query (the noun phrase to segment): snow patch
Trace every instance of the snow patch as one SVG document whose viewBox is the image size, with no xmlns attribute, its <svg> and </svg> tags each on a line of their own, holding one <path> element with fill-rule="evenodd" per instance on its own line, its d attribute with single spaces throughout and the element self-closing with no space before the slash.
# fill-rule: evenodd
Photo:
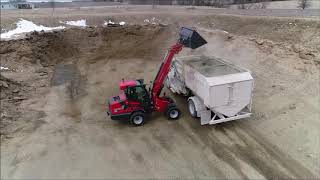
<svg viewBox="0 0 320 180">
<path fill-rule="evenodd" d="M 72 21 L 58 21 L 61 23 L 68 25 L 80 27 L 86 27 L 87 26 L 86 21 L 85 19 L 80 19 L 82 20 Z"/>
<path fill-rule="evenodd" d="M 52 27 L 46 27 L 41 25 L 37 25 L 35 24 L 31 21 L 26 20 L 21 18 L 16 24 L 17 26 L 17 28 L 13 30 L 3 33 L 1 33 L 1 39 L 4 39 L 18 37 L 20 34 L 25 33 L 36 31 L 48 31 L 64 29 L 65 28 L 64 26 Z"/>
<path fill-rule="evenodd" d="M 149 19 L 145 19 L 144 22 L 149 23 L 150 23 Z"/>
<path fill-rule="evenodd" d="M 104 25 L 112 24 L 114 24 L 116 23 L 110 20 L 107 21 L 106 22 L 105 20 Z"/>
<path fill-rule="evenodd" d="M 145 19 L 144 22 L 147 23 L 154 24 L 152 25 L 158 24 L 162 21 L 161 20 L 154 17 L 150 18 L 152 19 Z"/>
<path fill-rule="evenodd" d="M 1 66 L 0 65 L 0 70 L 9 70 L 9 68 Z"/>
<path fill-rule="evenodd" d="M 122 21 L 118 23 L 113 22 L 112 20 L 107 20 L 109 21 L 105 21 L 103 25 L 107 25 L 105 26 L 110 25 L 114 25 L 118 24 L 122 26 L 126 24 L 126 22 Z"/>
</svg>

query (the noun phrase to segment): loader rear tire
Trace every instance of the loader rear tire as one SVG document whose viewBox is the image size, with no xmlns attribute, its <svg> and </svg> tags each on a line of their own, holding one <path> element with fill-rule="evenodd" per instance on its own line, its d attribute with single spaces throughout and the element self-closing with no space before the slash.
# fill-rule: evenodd
<svg viewBox="0 0 320 180">
<path fill-rule="evenodd" d="M 168 107 L 168 108 L 165 114 L 166 114 L 167 118 L 170 120 L 176 120 L 180 117 L 181 111 L 175 106 L 172 106 Z"/>
</svg>

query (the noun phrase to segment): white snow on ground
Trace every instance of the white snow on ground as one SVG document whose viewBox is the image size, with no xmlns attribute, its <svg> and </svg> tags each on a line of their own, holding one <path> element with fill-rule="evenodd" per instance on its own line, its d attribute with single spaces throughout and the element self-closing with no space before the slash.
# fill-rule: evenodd
<svg viewBox="0 0 320 180">
<path fill-rule="evenodd" d="M 1 66 L 0 65 L 0 70 L 9 70 L 9 68 Z"/>
<path fill-rule="evenodd" d="M 67 24 L 68 25 L 82 27 L 86 27 L 87 26 L 86 21 L 85 19 L 80 19 L 82 20 L 72 21 L 60 21 L 60 23 Z"/>
<path fill-rule="evenodd" d="M 149 23 L 155 25 L 155 24 L 159 24 L 161 20 L 154 17 L 150 18 L 152 19 L 145 19 L 144 21 L 145 23 Z"/>
<path fill-rule="evenodd" d="M 118 24 L 116 23 L 111 20 L 107 20 L 109 21 L 105 21 L 103 25 L 114 24 Z M 122 26 L 126 24 L 126 22 L 122 21 L 121 22 L 117 23 Z"/>
<path fill-rule="evenodd" d="M 114 24 L 116 23 L 110 20 L 107 21 L 106 22 L 105 20 L 104 25 L 112 24 Z"/>
<path fill-rule="evenodd" d="M 150 23 L 149 19 L 145 19 L 144 22 L 146 23 Z"/>
<path fill-rule="evenodd" d="M 1 39 L 5 39 L 9 38 L 18 37 L 21 33 L 25 33 L 35 31 L 50 31 L 55 30 L 62 29 L 66 28 L 64 26 L 52 27 L 46 27 L 41 25 L 37 25 L 35 24 L 31 21 L 26 20 L 21 18 L 16 24 L 17 26 L 17 28 L 13 30 L 3 33 L 1 33 Z"/>
</svg>

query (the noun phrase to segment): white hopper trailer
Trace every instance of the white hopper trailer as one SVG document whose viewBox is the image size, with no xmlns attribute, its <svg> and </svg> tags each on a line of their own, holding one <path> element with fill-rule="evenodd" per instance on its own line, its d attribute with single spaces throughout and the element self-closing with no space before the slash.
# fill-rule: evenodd
<svg viewBox="0 0 320 180">
<path fill-rule="evenodd" d="M 252 97 L 252 93 L 254 82 L 252 77 L 249 71 L 233 64 L 225 61 L 218 58 L 205 56 L 188 56 L 184 57 L 179 57 L 174 59 L 171 65 L 171 68 L 167 78 L 166 85 L 172 92 L 189 96 L 188 101 L 188 108 L 191 116 L 200 118 L 201 122 L 201 125 L 208 124 L 215 124 L 235 120 L 246 118 L 250 117 L 251 113 Z"/>
</svg>

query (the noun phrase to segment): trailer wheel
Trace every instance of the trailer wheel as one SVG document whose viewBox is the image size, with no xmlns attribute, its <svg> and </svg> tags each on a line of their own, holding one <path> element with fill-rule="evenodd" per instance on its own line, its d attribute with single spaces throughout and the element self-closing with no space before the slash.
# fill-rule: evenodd
<svg viewBox="0 0 320 180">
<path fill-rule="evenodd" d="M 142 126 L 144 124 L 145 120 L 145 114 L 141 112 L 134 112 L 130 117 L 130 119 L 131 123 L 135 126 Z"/>
<path fill-rule="evenodd" d="M 188 102 L 188 108 L 190 113 L 192 117 L 196 118 L 197 117 L 197 113 L 195 105 L 192 99 L 189 99 Z"/>
<path fill-rule="evenodd" d="M 166 114 L 169 120 L 177 120 L 180 116 L 181 113 L 179 109 L 175 106 L 171 106 L 170 108 L 169 106 L 166 112 Z"/>
</svg>

